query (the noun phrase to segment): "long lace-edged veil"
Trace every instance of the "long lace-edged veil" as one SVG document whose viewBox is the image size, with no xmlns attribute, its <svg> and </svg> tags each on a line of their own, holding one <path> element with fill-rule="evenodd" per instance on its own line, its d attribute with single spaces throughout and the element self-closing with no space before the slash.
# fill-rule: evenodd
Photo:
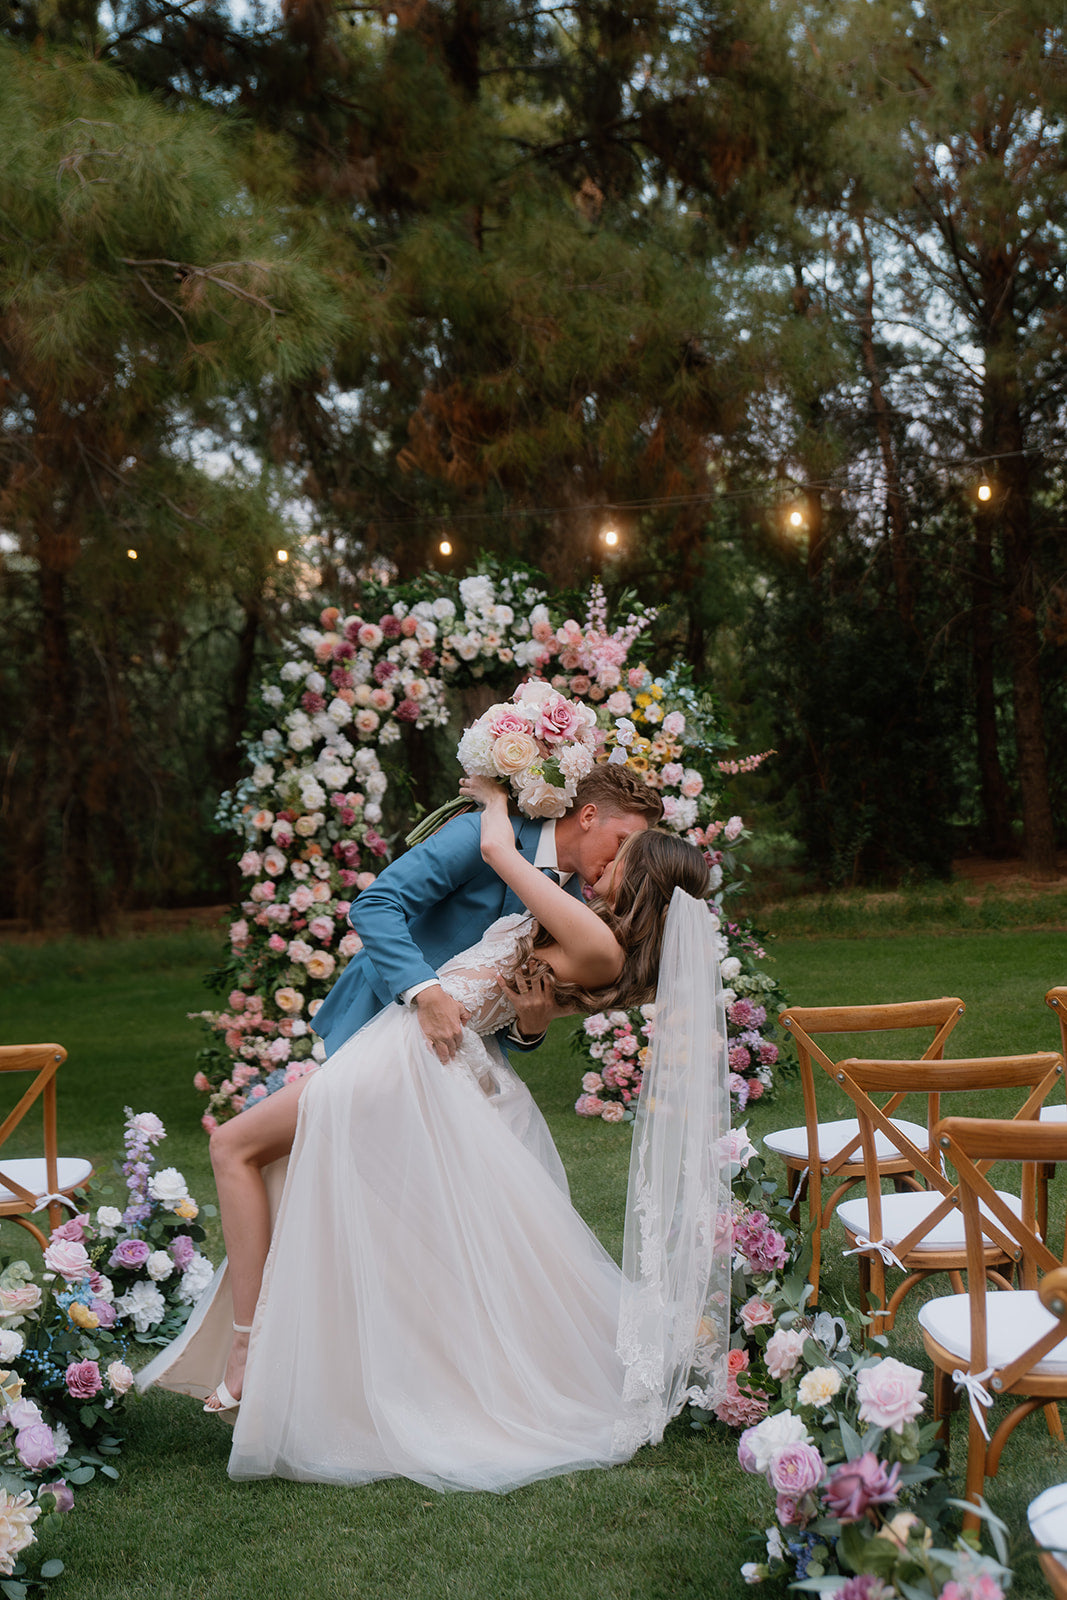
<svg viewBox="0 0 1067 1600">
<path fill-rule="evenodd" d="M 725 1390 L 730 1329 L 731 1197 L 727 1136 L 730 1124 L 727 1029 L 719 968 L 718 925 L 707 905 L 676 887 L 668 910 L 656 999 L 655 1025 L 636 1115 L 628 1183 L 621 1300 L 617 1349 L 625 1368 L 623 1408 L 615 1440 L 623 1448 L 660 1440 L 666 1424 L 688 1400 L 710 1410 Z"/>
</svg>

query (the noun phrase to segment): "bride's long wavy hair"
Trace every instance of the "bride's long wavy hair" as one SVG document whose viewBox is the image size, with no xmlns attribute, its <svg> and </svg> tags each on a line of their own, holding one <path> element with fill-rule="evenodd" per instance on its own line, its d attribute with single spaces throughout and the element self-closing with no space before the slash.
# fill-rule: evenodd
<svg viewBox="0 0 1067 1600">
<path fill-rule="evenodd" d="M 674 834 L 652 829 L 631 834 L 625 839 L 616 858 L 617 872 L 614 905 L 599 901 L 591 907 L 613 932 L 626 954 L 622 970 L 613 984 L 593 991 L 575 983 L 554 982 L 555 997 L 560 1004 L 586 1013 L 604 1009 L 627 1009 L 651 1001 L 655 995 L 666 916 L 675 886 L 697 899 L 706 896 L 709 885 L 709 867 L 701 850 Z M 543 966 L 537 951 L 556 942 L 539 925 L 519 943 L 517 965 Z"/>
</svg>

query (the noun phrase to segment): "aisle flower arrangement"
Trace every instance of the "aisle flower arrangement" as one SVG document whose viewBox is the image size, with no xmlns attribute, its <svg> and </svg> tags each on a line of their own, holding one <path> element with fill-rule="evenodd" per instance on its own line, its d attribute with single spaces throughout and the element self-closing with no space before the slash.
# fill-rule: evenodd
<svg viewBox="0 0 1067 1600">
<path fill-rule="evenodd" d="M 694 1427 L 725 1426 L 738 1433 L 738 1466 L 764 1480 L 771 1523 L 759 1538 L 761 1558 L 746 1563 L 741 1574 L 750 1586 L 773 1578 L 800 1590 L 833 1594 L 840 1600 L 1001 1600 L 1011 1582 L 1001 1524 L 983 1510 L 999 1558 L 985 1557 L 962 1538 L 945 1547 L 943 1529 L 951 1503 L 934 1422 L 924 1420 L 923 1373 L 891 1356 L 884 1335 L 862 1342 L 859 1330 L 828 1310 L 808 1311 L 807 1248 L 776 1182 L 769 1178 L 743 1127 L 731 1131 L 734 1269 L 731 1296 L 733 1325 L 726 1394 L 713 1413 L 690 1412 Z"/>
<path fill-rule="evenodd" d="M 205 1234 L 197 1221 L 199 1209 L 178 1169 L 158 1166 L 156 1151 L 166 1131 L 154 1113 L 127 1111 L 124 1132 L 122 1206 L 103 1204 L 74 1215 L 51 1232 L 39 1272 L 22 1259 L 5 1261 L 0 1268 L 0 1592 L 17 1597 L 27 1582 L 58 1575 L 64 1563 L 49 1561 L 37 1572 L 27 1572 L 24 1558 L 43 1526 L 58 1526 L 59 1514 L 72 1509 L 75 1489 L 98 1477 L 117 1479 L 123 1416 L 135 1377 L 125 1358 L 132 1343 L 165 1344 L 181 1328 L 214 1272 L 198 1247 Z"/>
<path fill-rule="evenodd" d="M 368 584 L 361 611 L 347 615 L 329 606 L 287 642 L 282 659 L 260 688 L 261 726 L 247 743 L 247 774 L 219 805 L 218 821 L 239 837 L 246 890 L 230 925 L 230 948 L 212 979 L 226 1003 L 194 1014 L 208 1030 L 194 1083 L 209 1098 L 202 1121 L 209 1129 L 315 1068 L 325 1053 L 312 1028 L 315 1011 L 361 943 L 348 921 L 352 902 L 389 860 L 394 846 L 385 831 L 385 801 L 404 730 L 429 731 L 448 722 L 448 691 L 475 683 L 520 687 L 520 695 L 579 710 L 584 730 L 539 774 L 527 763 L 526 802 L 541 815 L 559 815 L 589 757 L 625 764 L 664 799 L 665 823 L 706 849 L 719 904 L 740 886 L 742 820 L 715 821 L 727 778 L 761 763 L 763 755 L 730 761 L 715 697 L 696 688 L 684 667 L 659 676 L 631 658 L 656 614 L 632 601 L 622 624 L 611 628 L 603 588 L 594 582 L 576 618 L 551 601 L 544 578 L 529 568 L 489 562 L 457 581 L 434 573 L 393 589 Z M 750 933 L 724 919 L 724 979 L 737 999 L 773 1016 L 780 1000 L 776 985 L 759 970 Z M 765 1021 L 735 1024 L 736 1096 L 742 1105 L 769 1085 L 775 1051 Z M 469 747 L 485 717 L 466 735 Z"/>
</svg>

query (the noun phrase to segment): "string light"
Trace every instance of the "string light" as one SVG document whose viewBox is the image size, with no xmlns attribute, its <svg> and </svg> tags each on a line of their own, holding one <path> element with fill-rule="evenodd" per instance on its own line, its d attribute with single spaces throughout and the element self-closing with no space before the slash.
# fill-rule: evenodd
<svg viewBox="0 0 1067 1600">
<path fill-rule="evenodd" d="M 449 540 L 445 539 L 439 543 L 439 553 L 446 557 L 452 554 L 453 547 Z"/>
<path fill-rule="evenodd" d="M 136 561 L 138 558 L 138 550 L 130 548 L 126 552 L 128 559 Z"/>
<path fill-rule="evenodd" d="M 608 546 L 613 548 L 617 546 L 619 542 L 619 536 L 616 530 L 611 527 L 603 531 L 602 536 L 604 543 Z"/>
<path fill-rule="evenodd" d="M 804 520 L 803 514 L 799 510 L 795 509 L 789 513 L 788 521 L 791 527 L 798 529 L 803 526 Z"/>
<path fill-rule="evenodd" d="M 992 486 L 986 481 L 982 481 L 977 488 L 977 498 L 982 502 L 988 502 L 992 496 Z"/>
<path fill-rule="evenodd" d="M 276 558 L 278 563 L 283 565 L 289 561 L 289 552 L 285 549 L 278 549 L 276 553 Z"/>
</svg>

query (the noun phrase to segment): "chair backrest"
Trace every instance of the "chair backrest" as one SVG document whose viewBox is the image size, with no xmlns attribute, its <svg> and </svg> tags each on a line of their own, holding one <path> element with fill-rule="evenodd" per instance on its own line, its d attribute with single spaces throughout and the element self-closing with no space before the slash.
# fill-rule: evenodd
<svg viewBox="0 0 1067 1600">
<path fill-rule="evenodd" d="M 949 1117 L 939 1122 L 933 1134 L 943 1156 L 955 1167 L 966 1231 L 971 1330 L 970 1361 L 972 1372 L 985 1373 L 990 1367 L 986 1317 L 986 1280 L 982 1269 L 983 1233 L 988 1236 L 992 1225 L 1011 1240 L 1022 1289 L 1037 1289 L 1042 1302 L 1057 1321 L 1054 1327 L 1037 1328 L 1032 1344 L 1017 1352 L 1011 1362 L 992 1372 L 988 1386 L 996 1392 L 1007 1390 L 1062 1340 L 1067 1332 L 1067 1270 L 1037 1230 L 1035 1204 L 1037 1164 L 1067 1161 L 1067 1125 L 1060 1123 L 1033 1123 L 1014 1120 Z M 985 1175 L 994 1162 L 1021 1162 L 1021 1216 L 1016 1216 L 1000 1199 Z"/>
<path fill-rule="evenodd" d="M 946 1041 L 965 1009 L 963 1001 L 956 996 L 927 1001 L 841 1007 L 789 1007 L 780 1017 L 781 1024 L 793 1037 L 797 1049 L 810 1151 L 818 1150 L 818 1114 L 813 1061 L 836 1082 L 837 1064 L 816 1041 L 816 1036 L 884 1033 L 888 1031 L 930 1030 L 933 1037 L 921 1056 L 925 1060 L 942 1059 Z M 858 1160 L 859 1140 L 858 1136 L 839 1152 L 834 1165 L 839 1167 L 849 1160 Z M 887 1108 L 891 1116 L 894 1104 Z"/>
<path fill-rule="evenodd" d="M 835 1077 L 856 1108 L 867 1181 L 867 1201 L 871 1240 L 882 1240 L 882 1203 L 875 1136 L 880 1131 L 909 1162 L 931 1191 L 941 1191 L 942 1201 L 918 1221 L 910 1233 L 893 1244 L 897 1256 L 903 1260 L 957 1205 L 958 1186 L 945 1174 L 942 1149 L 933 1133 L 939 1121 L 941 1094 L 1006 1089 L 1029 1092 L 1008 1126 L 1023 1126 L 1024 1135 L 1033 1130 L 1046 1096 L 1063 1077 L 1065 1060 L 1058 1053 L 1042 1052 L 1026 1055 L 931 1061 L 927 1058 L 909 1061 L 848 1059 L 839 1063 Z M 909 1094 L 921 1094 L 927 1101 L 926 1123 L 930 1133 L 930 1152 L 922 1151 L 887 1114 Z M 992 1226 L 985 1227 L 988 1238 L 1014 1256 L 1014 1247 Z M 882 1091 L 891 1091 L 889 1106 L 879 1106 L 871 1096 Z"/>
<path fill-rule="evenodd" d="M 1063 985 L 1052 988 L 1046 993 L 1045 1002 L 1055 1014 L 1059 1022 L 1061 1035 L 1061 1052 L 1067 1060 L 1067 985 Z"/>
<path fill-rule="evenodd" d="M 25 1201 L 31 1210 L 37 1202 L 36 1197 L 3 1169 L 3 1147 L 37 1101 L 42 1100 L 44 1154 L 49 1192 L 54 1192 L 58 1184 L 58 1147 L 56 1113 L 55 1075 L 68 1054 L 58 1043 L 0 1046 L 0 1074 L 19 1073 L 33 1073 L 34 1077 L 16 1104 L 0 1124 L 0 1181 L 21 1201 Z M 12 1209 L 14 1202 L 8 1202 L 8 1210 Z"/>
</svg>

